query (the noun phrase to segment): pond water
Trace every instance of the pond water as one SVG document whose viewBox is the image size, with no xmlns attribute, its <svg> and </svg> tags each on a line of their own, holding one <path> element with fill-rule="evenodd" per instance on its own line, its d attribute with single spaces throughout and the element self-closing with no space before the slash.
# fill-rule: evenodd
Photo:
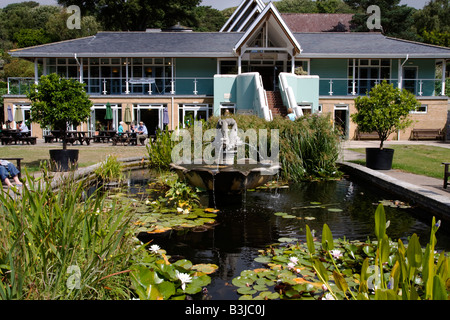
<svg viewBox="0 0 450 320">
<path fill-rule="evenodd" d="M 365 241 L 368 237 L 374 239 L 374 212 L 379 201 L 388 200 L 407 201 L 393 196 L 378 189 L 349 178 L 338 181 L 300 183 L 284 188 L 248 191 L 240 198 L 220 200 L 220 196 L 215 199 L 216 206 L 220 211 L 216 219 L 216 225 L 201 232 L 195 232 L 191 230 L 171 231 L 161 234 L 144 235 L 139 237 L 144 242 L 153 240 L 152 244 L 157 244 L 171 256 L 188 259 L 194 263 L 210 263 L 218 265 L 219 269 L 211 275 L 212 281 L 208 288 L 209 297 L 214 300 L 237 300 L 240 296 L 231 284 L 232 279 L 238 276 L 243 270 L 260 268 L 264 265 L 254 261 L 260 250 L 284 237 L 295 238 L 305 242 L 305 228 L 306 224 L 314 231 L 320 242 L 320 236 L 324 222 L 329 225 L 334 238 Z M 413 233 L 417 233 L 423 245 L 429 241 L 431 217 L 416 209 L 385 206 L 386 218 L 390 223 L 387 233 L 392 240 L 402 239 L 405 243 Z M 129 195 L 142 194 L 142 190 L 148 183 L 150 179 L 143 179 L 137 171 L 129 182 Z M 442 226 L 437 235 L 437 249 L 448 251 L 450 247 L 450 234 Z M 201 201 L 206 208 L 214 204 L 208 194 L 202 194 Z M 290 219 L 274 213 L 284 212 L 290 215 Z"/>
</svg>

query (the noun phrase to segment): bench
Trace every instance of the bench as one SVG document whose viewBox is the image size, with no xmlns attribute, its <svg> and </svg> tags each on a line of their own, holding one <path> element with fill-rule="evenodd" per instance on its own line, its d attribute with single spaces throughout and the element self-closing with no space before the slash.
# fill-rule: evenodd
<svg viewBox="0 0 450 320">
<path fill-rule="evenodd" d="M 11 137 L 6 136 L 2 137 L 1 138 L 1 144 L 4 145 L 8 145 L 13 143 L 14 142 L 17 146 L 17 142 L 22 142 L 22 144 L 30 144 L 35 145 L 37 141 L 37 137 L 26 136 L 24 137 Z"/>
<path fill-rule="evenodd" d="M 19 174 L 18 176 L 20 179 L 21 175 L 21 160 L 23 160 L 23 158 L 0 158 L 3 160 L 14 161 L 15 159 L 16 163 L 16 167 L 19 171 Z"/>
<path fill-rule="evenodd" d="M 413 129 L 411 133 L 412 137 L 412 139 L 417 140 L 429 139 L 434 140 L 442 140 L 444 135 L 441 129 Z"/>
<path fill-rule="evenodd" d="M 125 146 L 130 145 L 137 145 L 137 140 L 136 136 L 131 136 L 127 134 L 122 134 L 124 135 L 118 135 L 113 137 L 112 139 L 112 143 L 114 146 L 118 144 L 119 143 L 123 143 L 121 144 Z"/>
<path fill-rule="evenodd" d="M 443 186 L 446 190 L 448 183 L 448 178 L 450 177 L 450 173 L 449 169 L 450 165 L 450 162 L 443 162 L 442 165 L 443 163 L 445 167 L 444 170 L 444 182 Z"/>
<path fill-rule="evenodd" d="M 356 132 L 356 140 L 379 140 L 379 136 L 377 132 L 373 131 L 375 132 L 366 133 L 368 132 L 360 132 L 358 129 Z"/>
</svg>

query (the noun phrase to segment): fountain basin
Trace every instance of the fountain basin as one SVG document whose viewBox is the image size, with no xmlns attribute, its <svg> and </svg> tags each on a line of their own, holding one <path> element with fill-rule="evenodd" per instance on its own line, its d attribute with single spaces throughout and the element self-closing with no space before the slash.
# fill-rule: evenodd
<svg viewBox="0 0 450 320">
<path fill-rule="evenodd" d="M 264 184 L 269 181 L 277 174 L 280 167 L 278 164 L 266 163 L 257 163 L 233 164 L 229 165 L 225 164 L 216 165 L 200 164 L 179 164 L 173 163 L 169 165 L 177 174 L 179 178 L 184 180 L 191 185 L 208 191 L 212 191 L 216 194 L 240 193 L 247 189 L 252 189 Z"/>
</svg>

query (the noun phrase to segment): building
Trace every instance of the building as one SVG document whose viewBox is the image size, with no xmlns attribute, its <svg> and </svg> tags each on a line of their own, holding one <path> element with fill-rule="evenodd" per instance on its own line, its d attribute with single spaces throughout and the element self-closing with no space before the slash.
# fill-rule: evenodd
<svg viewBox="0 0 450 320">
<path fill-rule="evenodd" d="M 94 36 L 15 50 L 10 55 L 34 61 L 36 70 L 34 79 L 8 79 L 9 93 L 4 97 L 5 109 L 10 106 L 13 110 L 21 106 L 25 119 L 29 118 L 30 104 L 24 93 L 28 82 L 38 82 L 41 74 L 55 73 L 84 82 L 94 104 L 89 122 L 79 128 L 94 133 L 103 121 L 108 101 L 113 109 L 113 125 L 116 129 L 127 107 L 131 107 L 134 121 L 144 121 L 151 133 L 164 126 L 162 113 L 168 112 L 170 129 L 184 126 L 189 119 L 204 119 L 228 109 L 237 113 L 254 114 L 269 120 L 291 107 L 299 114 L 313 112 L 330 113 L 336 126 L 340 126 L 345 138 L 354 139 L 356 127 L 349 116 L 354 110 L 354 97 L 364 95 L 376 84 L 385 79 L 397 87 L 414 92 L 422 106 L 412 114 L 415 128 L 445 128 L 447 120 L 448 99 L 445 95 L 445 77 L 436 78 L 436 64 L 445 66 L 450 57 L 450 49 L 386 37 L 380 33 L 328 32 L 293 32 L 272 3 L 265 5 L 260 1 L 244 0 L 219 32 L 190 32 L 182 27 L 167 31 L 151 30 L 144 32 L 100 32 Z M 408 140 L 411 128 L 390 138 Z M 33 135 L 42 137 L 42 131 L 37 124 L 32 124 Z"/>
</svg>

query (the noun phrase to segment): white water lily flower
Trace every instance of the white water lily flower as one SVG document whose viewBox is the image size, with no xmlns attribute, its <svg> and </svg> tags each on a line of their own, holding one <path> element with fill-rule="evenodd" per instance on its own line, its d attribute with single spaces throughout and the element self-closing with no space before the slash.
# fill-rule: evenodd
<svg viewBox="0 0 450 320">
<path fill-rule="evenodd" d="M 176 274 L 177 278 L 181 281 L 181 287 L 184 292 L 186 285 L 186 283 L 190 283 L 192 280 L 191 276 L 189 274 L 185 273 L 181 273 L 176 270 Z"/>
<path fill-rule="evenodd" d="M 332 256 L 336 259 L 338 259 L 342 257 L 343 256 L 340 250 L 331 250 L 330 252 Z"/>
<path fill-rule="evenodd" d="M 330 293 L 326 293 L 324 297 L 322 297 L 322 300 L 335 300 L 335 299 Z"/>
<path fill-rule="evenodd" d="M 295 264 L 291 262 L 290 262 L 287 264 L 288 268 L 289 270 L 290 268 L 290 270 L 295 268 Z"/>
<path fill-rule="evenodd" d="M 150 251 L 154 253 L 159 253 L 157 252 L 161 249 L 160 248 L 159 246 L 155 244 L 156 245 L 152 245 L 150 248 Z"/>
<path fill-rule="evenodd" d="M 177 212 L 179 213 L 183 213 L 184 211 L 185 210 L 179 207 L 177 207 Z"/>
<path fill-rule="evenodd" d="M 293 256 L 289 258 L 290 262 L 291 262 L 295 265 L 298 264 L 299 259 L 297 257 Z"/>
</svg>

